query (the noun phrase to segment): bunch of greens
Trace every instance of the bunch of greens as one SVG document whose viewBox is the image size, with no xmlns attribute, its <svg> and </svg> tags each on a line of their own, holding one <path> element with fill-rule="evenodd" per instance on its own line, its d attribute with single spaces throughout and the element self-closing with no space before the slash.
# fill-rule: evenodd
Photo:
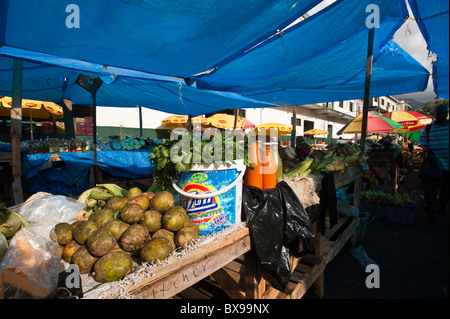
<svg viewBox="0 0 450 319">
<path fill-rule="evenodd" d="M 167 139 L 159 145 L 155 146 L 151 154 L 149 155 L 150 161 L 154 166 L 153 176 L 154 182 L 150 190 L 172 190 L 172 179 L 176 177 L 179 173 L 188 172 L 192 169 L 193 164 L 207 164 L 220 161 L 227 166 L 233 164 L 235 160 L 242 159 L 245 165 L 254 171 L 253 164 L 249 161 L 248 150 L 248 136 L 242 135 L 243 138 L 239 138 L 231 131 L 225 131 L 223 132 L 216 132 L 210 140 L 205 140 L 201 138 L 194 138 L 193 132 L 185 132 L 179 133 L 179 139 Z"/>
</svg>

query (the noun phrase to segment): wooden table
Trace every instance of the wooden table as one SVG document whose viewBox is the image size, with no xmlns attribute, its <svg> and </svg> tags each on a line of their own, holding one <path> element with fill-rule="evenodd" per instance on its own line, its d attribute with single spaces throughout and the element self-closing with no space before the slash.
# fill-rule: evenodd
<svg viewBox="0 0 450 319">
<path fill-rule="evenodd" d="M 286 289 L 282 292 L 272 287 L 264 280 L 253 249 L 237 258 L 210 276 L 206 280 L 217 286 L 220 286 L 229 298 L 236 299 L 301 299 L 312 286 L 316 296 L 322 298 L 324 294 L 324 271 L 328 263 L 334 259 L 349 239 L 355 244 L 355 234 L 359 224 L 359 201 L 363 171 L 360 165 L 347 168 L 344 173 L 334 172 L 335 188 L 339 189 L 352 183 L 354 184 L 355 200 L 352 209 L 344 206 L 338 208 L 338 212 L 345 210 L 353 213 L 341 216 L 339 223 L 328 229 L 322 235 L 318 219 L 314 222 L 315 244 L 315 254 L 308 254 L 299 258 L 290 258 L 292 272 L 291 277 Z M 179 295 L 185 298 L 194 295 L 192 291 L 185 295 L 183 291 Z M 199 291 L 195 291 L 196 296 L 206 296 Z"/>
<path fill-rule="evenodd" d="M 156 267 L 152 274 L 126 286 L 126 290 L 131 297 L 151 299 L 182 298 L 195 299 L 208 297 L 203 293 L 194 288 L 196 284 L 205 281 L 212 283 L 219 288 L 231 299 L 300 299 L 314 284 L 314 292 L 320 299 L 324 294 L 324 271 L 328 263 L 332 261 L 346 243 L 355 238 L 355 233 L 359 223 L 359 217 L 349 216 L 342 217 L 338 224 L 326 230 L 325 235 L 321 233 L 318 220 L 314 222 L 316 254 L 308 254 L 299 258 L 290 258 L 292 273 L 290 281 L 285 291 L 281 292 L 269 285 L 264 279 L 254 251 L 251 247 L 250 233 L 248 227 L 243 227 L 192 251 L 173 263 Z M 355 199 L 354 206 L 358 211 L 359 203 L 359 196 L 363 172 L 359 165 L 345 169 L 344 173 L 338 172 L 334 173 L 336 190 L 354 182 Z M 85 292 L 85 298 L 117 298 L 114 294 L 104 297 L 105 292 L 111 291 L 109 284 L 102 284 Z"/>
<path fill-rule="evenodd" d="M 156 266 L 149 275 L 125 287 L 128 294 L 134 298 L 157 299 L 165 299 L 170 298 L 220 269 L 235 259 L 250 251 L 250 239 L 248 227 L 243 227 L 223 236 L 217 237 L 212 241 L 191 251 L 173 262 Z M 101 284 L 89 290 L 84 291 L 85 297 L 89 299 L 96 298 L 117 298 L 114 295 L 113 283 L 109 284 Z M 108 296 L 108 292 L 113 294 Z"/>
</svg>

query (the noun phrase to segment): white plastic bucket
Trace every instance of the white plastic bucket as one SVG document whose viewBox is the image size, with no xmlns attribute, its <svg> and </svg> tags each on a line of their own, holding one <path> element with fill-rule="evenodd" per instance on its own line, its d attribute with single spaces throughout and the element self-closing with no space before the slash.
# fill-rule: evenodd
<svg viewBox="0 0 450 319">
<path fill-rule="evenodd" d="M 219 231 L 226 227 L 241 221 L 242 183 L 246 168 L 242 160 L 232 165 L 219 164 L 213 163 L 208 165 L 202 164 L 195 164 L 189 173 L 180 173 L 177 180 L 173 181 L 173 187 L 181 196 L 181 204 L 185 209 L 189 216 L 190 220 L 198 225 L 200 229 L 200 235 L 203 236 Z"/>
</svg>

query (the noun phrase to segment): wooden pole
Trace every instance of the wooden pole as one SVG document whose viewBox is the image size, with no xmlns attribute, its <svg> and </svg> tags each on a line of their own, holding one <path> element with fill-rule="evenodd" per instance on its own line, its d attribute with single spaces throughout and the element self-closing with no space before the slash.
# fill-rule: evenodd
<svg viewBox="0 0 450 319">
<path fill-rule="evenodd" d="M 12 98 L 11 121 L 12 165 L 13 182 L 12 187 L 13 195 L 15 204 L 18 205 L 24 201 L 21 182 L 21 150 L 20 145 L 22 126 L 22 79 L 23 61 L 14 59 L 13 62 L 13 77 Z"/>
<path fill-rule="evenodd" d="M 73 117 L 73 108 L 72 103 L 70 99 L 62 99 L 63 117 L 64 122 L 65 134 L 66 138 L 70 139 L 75 137 L 75 131 Z"/>
<path fill-rule="evenodd" d="M 296 106 L 294 106 L 293 113 L 293 121 L 292 125 L 291 140 L 291 147 L 295 148 L 296 140 L 296 117 L 297 113 L 296 110 Z"/>
<path fill-rule="evenodd" d="M 370 94 L 370 83 L 372 71 L 373 53 L 373 49 L 374 33 L 375 29 L 373 28 L 369 30 L 368 41 L 366 68 L 365 86 L 364 95 L 363 110 L 362 123 L 360 145 L 362 153 L 364 155 L 367 132 L 368 114 Z"/>
</svg>

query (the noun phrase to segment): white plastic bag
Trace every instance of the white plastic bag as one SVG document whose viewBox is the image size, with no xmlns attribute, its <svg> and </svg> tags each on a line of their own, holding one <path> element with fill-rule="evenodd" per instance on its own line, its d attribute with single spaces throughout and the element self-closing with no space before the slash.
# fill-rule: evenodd
<svg viewBox="0 0 450 319">
<path fill-rule="evenodd" d="M 76 219 L 80 210 L 84 208 L 85 204 L 79 202 L 75 199 L 61 195 L 53 195 L 46 193 L 37 193 L 28 199 L 25 203 L 9 208 L 10 210 L 14 211 L 22 216 L 32 225 L 52 224 L 54 225 L 60 222 L 69 222 Z"/>
<path fill-rule="evenodd" d="M 29 294 L 33 298 L 50 298 L 55 295 L 59 272 L 59 245 L 54 241 L 49 238 L 48 227 L 26 227 L 19 230 L 13 237 L 10 243 L 9 248 L 0 264 L 0 272 L 7 271 L 9 279 L 4 283 L 0 277 L 0 284 L 6 287 L 6 291 L 12 289 L 11 285 L 22 290 Z M 10 296 L 13 298 L 23 298 L 22 294 L 17 294 Z"/>
<path fill-rule="evenodd" d="M 69 197 L 40 192 L 33 195 L 25 202 L 9 209 L 19 214 L 29 222 L 31 226 L 20 229 L 13 237 L 6 253 L 0 263 L 0 274 L 4 271 L 11 277 L 13 282 L 7 281 L 12 285 L 21 289 L 26 292 L 34 298 L 51 298 L 56 292 L 60 268 L 59 244 L 49 236 L 57 223 L 75 221 L 80 211 L 84 208 L 85 204 L 79 202 L 75 199 Z M 11 298 L 22 298 L 22 294 L 16 295 Z M 8 284 L 9 289 L 13 289 Z M 2 279 L 0 275 L 0 284 Z"/>
</svg>

